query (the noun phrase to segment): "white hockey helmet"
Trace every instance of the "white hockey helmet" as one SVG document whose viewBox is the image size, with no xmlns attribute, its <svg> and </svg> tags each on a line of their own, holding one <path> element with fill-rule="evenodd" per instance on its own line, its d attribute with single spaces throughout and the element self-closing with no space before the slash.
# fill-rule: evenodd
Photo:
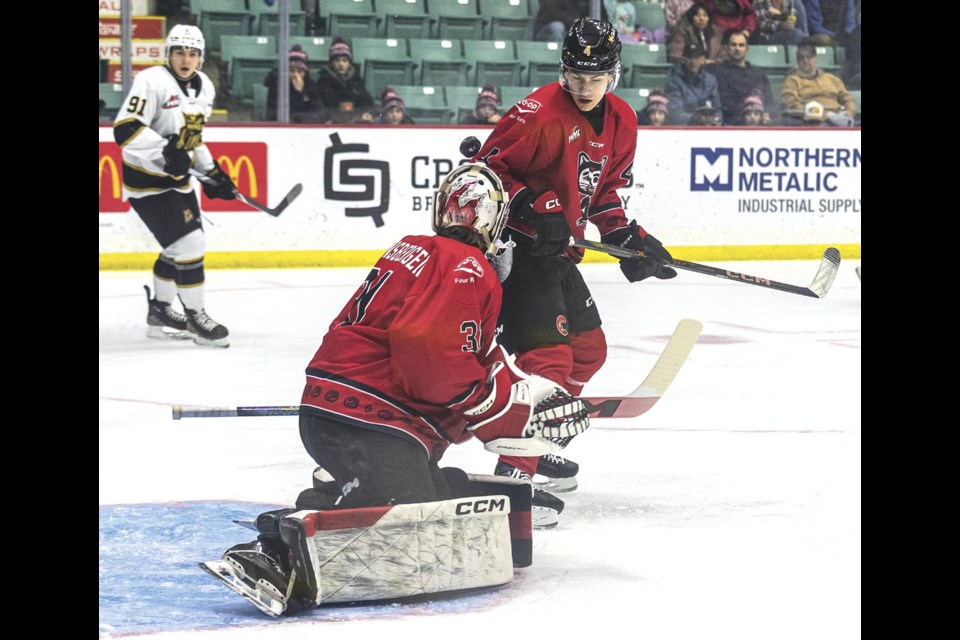
<svg viewBox="0 0 960 640">
<path fill-rule="evenodd" d="M 170 51 L 174 47 L 194 48 L 199 50 L 201 59 L 200 67 L 202 65 L 205 48 L 205 40 L 201 31 L 198 27 L 191 25 L 177 24 L 171 28 L 167 36 L 164 49 L 164 55 L 165 61 L 169 64 Z"/>
<path fill-rule="evenodd" d="M 504 227 L 508 214 L 508 197 L 498 176 L 482 162 L 464 164 L 456 168 L 446 177 L 434 197 L 433 230 L 440 234 L 441 230 L 459 227 L 469 230 L 478 242 L 479 249 L 489 253 L 495 253 L 495 243 Z"/>
</svg>

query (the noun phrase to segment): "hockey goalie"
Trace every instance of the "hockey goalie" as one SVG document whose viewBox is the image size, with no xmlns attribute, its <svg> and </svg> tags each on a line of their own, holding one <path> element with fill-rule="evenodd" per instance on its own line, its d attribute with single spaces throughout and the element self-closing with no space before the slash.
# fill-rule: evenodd
<svg viewBox="0 0 960 640">
<path fill-rule="evenodd" d="M 256 521 L 257 540 L 232 547 L 218 560 L 201 563 L 202 568 L 267 614 L 281 615 L 336 602 L 383 600 L 504 585 L 512 580 L 514 568 L 531 565 L 531 482 L 501 476 L 475 476 L 437 465 L 447 447 L 476 437 L 493 453 L 533 457 L 558 452 L 589 426 L 587 406 L 544 377 L 525 375 L 493 341 L 501 302 L 501 281 L 509 275 L 509 248 L 500 239 L 509 200 L 499 178 L 482 163 L 468 163 L 451 171 L 434 196 L 433 235 L 407 235 L 384 253 L 332 323 L 307 368 L 300 406 L 300 435 L 306 451 L 330 477 L 299 494 L 295 507 L 261 514 Z"/>
</svg>

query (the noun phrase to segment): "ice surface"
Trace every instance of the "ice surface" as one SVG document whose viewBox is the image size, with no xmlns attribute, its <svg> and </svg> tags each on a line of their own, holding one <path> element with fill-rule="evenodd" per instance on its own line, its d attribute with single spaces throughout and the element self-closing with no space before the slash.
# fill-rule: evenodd
<svg viewBox="0 0 960 640">
<path fill-rule="evenodd" d="M 682 271 L 674 280 L 627 284 L 614 264 L 588 264 L 582 268 L 601 312 L 610 348 L 606 365 L 586 388 L 586 395 L 628 392 L 642 379 L 680 318 L 703 321 L 704 333 L 665 397 L 645 415 L 632 421 L 598 420 L 566 450 L 581 466 L 578 491 L 561 496 L 568 503 L 557 529 L 534 533 L 534 566 L 516 572 L 516 581 L 502 588 L 468 596 L 409 603 L 322 608 L 296 617 L 271 619 L 203 573 L 196 562 L 217 558 L 228 546 L 251 539 L 251 533 L 232 522 L 290 502 L 309 483 L 314 464 L 300 446 L 296 417 L 171 419 L 172 404 L 220 406 L 297 404 L 304 379 L 304 368 L 330 322 L 368 269 L 207 271 L 207 311 L 231 330 L 231 348 L 221 349 L 145 338 L 147 271 L 99 273 L 99 637 L 148 635 L 152 638 L 231 639 L 492 638 L 496 637 L 694 639 L 849 639 L 861 636 L 861 284 L 854 270 L 860 261 L 845 261 L 829 295 L 820 301 Z M 817 261 L 728 263 L 731 270 L 806 286 L 817 269 Z M 442 464 L 490 474 L 496 459 L 472 441 L 449 451 Z"/>
</svg>

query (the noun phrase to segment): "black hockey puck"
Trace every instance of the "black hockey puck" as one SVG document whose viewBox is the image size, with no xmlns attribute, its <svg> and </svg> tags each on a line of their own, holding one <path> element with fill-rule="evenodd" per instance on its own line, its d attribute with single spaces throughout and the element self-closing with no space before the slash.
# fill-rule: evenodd
<svg viewBox="0 0 960 640">
<path fill-rule="evenodd" d="M 459 148 L 462 155 L 469 158 L 474 156 L 480 149 L 482 145 L 478 138 L 473 136 L 469 136 L 462 141 Z"/>
</svg>

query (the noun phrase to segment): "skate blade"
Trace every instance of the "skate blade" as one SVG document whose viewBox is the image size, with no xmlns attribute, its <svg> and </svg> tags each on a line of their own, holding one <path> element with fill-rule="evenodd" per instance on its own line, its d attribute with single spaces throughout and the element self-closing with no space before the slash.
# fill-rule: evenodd
<svg viewBox="0 0 960 640">
<path fill-rule="evenodd" d="M 551 529 L 557 527 L 559 523 L 559 513 L 554 509 L 544 507 L 534 506 L 531 509 L 531 524 L 534 529 Z"/>
<path fill-rule="evenodd" d="M 257 608 L 270 616 L 278 617 L 287 609 L 284 601 L 278 599 L 273 595 L 264 591 L 260 588 L 251 587 L 248 583 L 235 573 L 232 565 L 222 559 L 213 561 L 200 562 L 199 566 L 231 590 L 250 602 Z"/>
<path fill-rule="evenodd" d="M 163 326 L 148 326 L 146 334 L 147 338 L 157 339 L 190 340 L 193 336 L 185 330 L 179 330 Z"/>
<path fill-rule="evenodd" d="M 203 346 L 208 346 L 226 348 L 230 346 L 227 338 L 211 340 L 194 335 L 192 337 L 195 344 Z"/>
<path fill-rule="evenodd" d="M 535 480 L 533 484 L 535 489 L 546 491 L 550 493 L 566 493 L 574 491 L 578 488 L 578 483 L 576 477 L 564 478 L 545 478 L 543 481 Z"/>
</svg>

